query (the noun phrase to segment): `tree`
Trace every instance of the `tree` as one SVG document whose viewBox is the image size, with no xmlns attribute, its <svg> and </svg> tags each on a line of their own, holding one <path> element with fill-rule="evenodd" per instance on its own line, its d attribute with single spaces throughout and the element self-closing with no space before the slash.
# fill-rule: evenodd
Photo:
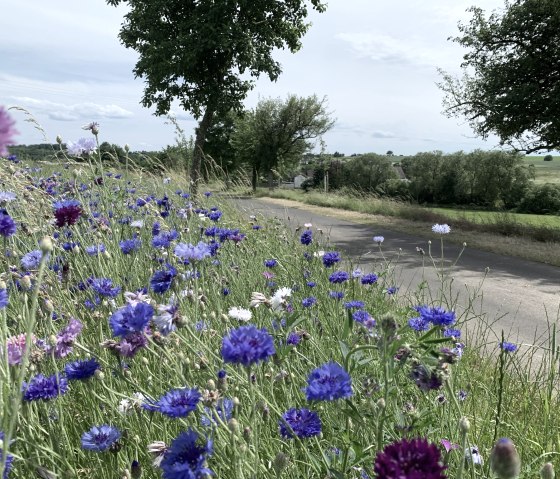
<svg viewBox="0 0 560 479">
<path fill-rule="evenodd" d="M 519 151 L 529 153 L 541 150 L 552 150 L 560 148 L 560 0 L 517 0 L 507 3 L 503 12 L 494 12 L 487 18 L 482 9 L 475 7 L 468 9 L 473 14 L 470 23 L 458 25 L 461 35 L 451 39 L 469 50 L 461 66 L 464 74 L 461 79 L 441 71 L 444 80 L 438 85 L 446 95 L 444 101 L 445 112 L 448 116 L 465 117 L 477 135 L 486 138 L 491 134 L 498 135 L 501 145 L 508 145 Z"/>
<path fill-rule="evenodd" d="M 259 172 L 267 172 L 271 178 L 271 172 L 288 168 L 293 166 L 302 159 L 303 154 L 311 149 L 315 145 L 311 140 L 318 138 L 331 128 L 334 124 L 327 109 L 326 98 L 320 99 L 315 95 L 308 97 L 300 97 L 291 94 L 285 102 L 279 99 L 266 99 L 259 102 L 256 108 L 244 115 L 239 121 L 232 142 L 239 158 L 249 164 L 252 170 L 252 185 L 255 190 Z"/>
<path fill-rule="evenodd" d="M 326 7 L 317 0 L 106 0 L 109 5 L 127 4 L 130 8 L 121 27 L 119 38 L 124 45 L 137 51 L 139 58 L 133 71 L 136 77 L 144 78 L 146 84 L 141 102 L 146 107 L 156 106 L 156 116 L 168 113 L 174 100 L 178 100 L 183 108 L 200 120 L 196 133 L 195 146 L 191 175 L 193 194 L 197 191 L 206 133 L 216 115 L 221 116 L 232 110 L 241 110 L 242 102 L 254 84 L 252 79 L 264 72 L 272 81 L 276 80 L 281 72 L 281 65 L 271 57 L 274 49 L 287 48 L 294 53 L 301 48 L 300 39 L 310 26 L 305 21 L 308 13 L 307 4 L 321 13 Z"/>
</svg>

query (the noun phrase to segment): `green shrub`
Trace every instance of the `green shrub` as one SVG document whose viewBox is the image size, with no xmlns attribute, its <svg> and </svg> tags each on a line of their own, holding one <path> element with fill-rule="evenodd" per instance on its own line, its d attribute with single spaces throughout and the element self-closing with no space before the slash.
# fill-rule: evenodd
<svg viewBox="0 0 560 479">
<path fill-rule="evenodd" d="M 540 185 L 534 185 L 525 195 L 518 208 L 520 212 L 536 214 L 560 214 L 560 186 L 547 183 Z"/>
<path fill-rule="evenodd" d="M 544 161 L 553 161 L 553 156 L 549 154 L 544 157 Z"/>
</svg>

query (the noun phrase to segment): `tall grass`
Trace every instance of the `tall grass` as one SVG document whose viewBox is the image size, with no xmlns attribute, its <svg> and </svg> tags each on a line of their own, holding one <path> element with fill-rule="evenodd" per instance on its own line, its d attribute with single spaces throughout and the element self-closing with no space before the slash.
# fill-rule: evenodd
<svg viewBox="0 0 560 479">
<path fill-rule="evenodd" d="M 326 268 L 320 251 L 331 249 L 316 240 L 306 246 L 279 221 L 239 212 L 214 194 L 189 197 L 186 181 L 170 172 L 160 177 L 130 170 L 122 175 L 93 160 L 85 171 L 32 165 L 10 165 L 9 174 L 1 173 L 2 190 L 16 193 L 17 199 L 2 206 L 17 221 L 18 233 L 4 240 L 1 277 L 9 293 L 9 305 L 1 311 L 0 345 L 25 332 L 28 346 L 18 364 L 8 365 L 7 347 L 0 354 L 3 464 L 10 453 L 14 458 L 8 478 L 44 477 L 162 477 L 162 467 L 153 464 L 156 449 L 164 459 L 171 457 L 170 445 L 180 433 L 192 429 L 214 446 L 205 464 L 218 478 L 345 478 L 374 477 L 375 458 L 387 445 L 405 438 L 423 437 L 440 449 L 447 477 L 490 477 L 488 458 L 496 436 L 510 436 L 522 457 L 522 477 L 535 477 L 544 462 L 555 461 L 559 450 L 558 355 L 553 324 L 549 335 L 510 353 L 499 352 L 500 332 L 493 333 L 488 321 L 469 306 L 452 327 L 461 330 L 462 338 L 444 336 L 444 326 L 427 325 L 428 330 L 417 332 L 408 325 L 422 302 L 449 310 L 454 306 L 442 292 L 427 292 L 420 283 L 416 303 L 391 292 L 390 259 L 376 265 L 377 282 L 362 284 L 363 273 L 355 272 L 350 258 Z M 128 301 L 123 293 L 143 290 L 144 300 L 160 315 L 171 302 L 172 331 L 162 329 L 156 320 L 140 330 L 148 343 L 130 358 L 115 352 L 116 337 L 109 318 Z M 222 339 L 243 324 L 231 308 L 250 310 L 249 324 L 266 329 L 273 339 L 275 354 L 267 360 L 245 367 L 224 361 Z M 23 395 L 36 374 L 64 376 L 64 366 L 74 360 L 95 357 L 101 368 L 87 381 L 69 381 L 68 392 L 48 400 L 23 400 Z M 305 391 L 311 371 L 333 360 L 351 374 L 352 395 L 331 401 L 307 401 Z M 189 415 L 173 418 L 144 407 L 177 387 L 197 389 L 203 396 Z M 308 438 L 281 434 L 284 413 L 292 408 L 308 408 L 320 416 L 322 433 Z M 94 426 L 116 426 L 122 436 L 103 452 L 84 449 L 81 437 Z M 65 199 L 79 200 L 84 212 L 76 224 L 59 228 L 53 222 L 53 202 Z M 84 325 L 68 356 L 58 358 L 51 348 L 72 317 Z M 194 244 L 218 245 L 215 255 L 184 263 L 175 252 L 177 243 Z M 463 417 L 471 423 L 464 444 L 478 448 L 485 464 L 474 464 L 469 453 L 464 474 L 465 452 L 462 447 L 446 451 L 442 445 L 443 438 L 459 445 L 465 437 L 458 425 Z M 168 290 L 157 293 L 151 281 L 157 271 L 176 269 Z M 114 295 L 102 296 L 93 289 L 92 278 L 108 278 L 121 289 Z M 398 205 L 370 199 L 369 212 L 408 214 Z M 155 221 L 162 232 L 178 232 L 169 246 L 152 246 Z M 38 267 L 24 268 L 20 258 L 41 245 L 44 255 Z M 120 243 L 134 237 L 140 241 L 139 249 L 124 255 Z M 352 318 L 356 308 L 367 312 L 373 320 L 367 327 Z M 327 196 L 330 206 L 344 207 L 344 197 Z M 231 416 L 221 408 L 217 398 L 231 399 Z M 103 244 L 106 250 L 96 255 L 86 253 L 86 247 Z M 347 271 L 349 279 L 333 283 L 332 273 Z M 222 229 L 222 237 L 209 235 L 214 225 Z M 210 220 L 212 210 L 223 212 L 220 219 Z M 312 296 L 317 301 L 306 308 L 303 300 Z M 276 266 L 264 266 L 269 259 L 276 259 Z M 458 343 L 465 344 L 464 353 L 459 355 Z M 253 292 L 261 293 L 251 307 Z M 446 286 L 446 276 L 442 273 L 442 291 Z M 438 269 L 439 257 L 431 265 Z"/>
</svg>

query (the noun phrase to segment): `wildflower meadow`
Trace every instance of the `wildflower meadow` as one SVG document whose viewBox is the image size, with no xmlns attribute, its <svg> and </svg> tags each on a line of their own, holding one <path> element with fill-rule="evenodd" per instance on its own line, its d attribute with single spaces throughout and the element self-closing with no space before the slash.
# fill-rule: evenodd
<svg viewBox="0 0 560 479">
<path fill-rule="evenodd" d="M 559 360 L 555 324 L 545 341 L 528 349 L 506 337 L 492 341 L 487 326 L 467 309 L 459 314 L 440 291 L 428 292 L 419 284 L 415 302 L 401 294 L 390 273 L 390 260 L 380 261 L 374 271 L 362 271 L 308 223 L 293 233 L 278 221 L 234 208 L 217 182 L 195 197 L 190 193 L 188 181 L 171 171 L 159 176 L 127 164 L 123 171 L 98 156 L 100 126 L 92 122 L 81 139 L 58 143 L 67 157 L 56 164 L 27 164 L 8 154 L 17 127 L 8 111 L 0 107 L 0 233 L 3 251 L 0 257 L 0 473 L 3 478 L 163 478 L 167 479 L 348 478 L 410 479 L 473 478 L 553 478 L 560 448 L 560 410 L 557 391 Z M 433 225 L 433 244 L 445 241 L 450 225 Z M 371 248 L 383 249 L 384 238 L 372 232 Z"/>
</svg>

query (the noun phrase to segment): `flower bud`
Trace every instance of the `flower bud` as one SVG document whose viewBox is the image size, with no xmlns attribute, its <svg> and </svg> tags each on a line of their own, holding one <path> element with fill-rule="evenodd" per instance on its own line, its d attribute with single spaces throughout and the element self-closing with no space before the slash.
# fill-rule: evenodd
<svg viewBox="0 0 560 479">
<path fill-rule="evenodd" d="M 460 418 L 459 424 L 459 428 L 461 432 L 461 433 L 466 434 L 470 429 L 470 424 L 469 420 L 465 417 L 464 416 Z"/>
<path fill-rule="evenodd" d="M 289 464 L 289 457 L 285 454 L 282 452 L 278 452 L 273 462 L 273 468 L 277 477 L 280 477 L 281 474 L 284 470 Z"/>
<path fill-rule="evenodd" d="M 228 427 L 232 433 L 236 434 L 239 430 L 239 425 L 238 421 L 234 418 L 231 418 L 228 422 Z"/>
<path fill-rule="evenodd" d="M 59 134 L 58 136 L 57 134 L 56 139 L 57 144 L 61 145 L 63 141 L 61 136 Z"/>
<path fill-rule="evenodd" d="M 540 472 L 541 478 L 542 479 L 554 479 L 555 477 L 555 472 L 552 463 L 545 463 Z"/>
<path fill-rule="evenodd" d="M 53 250 L 53 246 L 51 238 L 47 236 L 45 236 L 40 242 L 40 247 L 43 253 L 48 253 L 52 251 Z"/>
<path fill-rule="evenodd" d="M 490 466 L 493 472 L 497 475 L 499 479 L 514 479 L 518 477 L 520 473 L 520 459 L 516 449 L 512 441 L 507 438 L 501 438 L 494 446 L 490 455 Z"/>
</svg>

